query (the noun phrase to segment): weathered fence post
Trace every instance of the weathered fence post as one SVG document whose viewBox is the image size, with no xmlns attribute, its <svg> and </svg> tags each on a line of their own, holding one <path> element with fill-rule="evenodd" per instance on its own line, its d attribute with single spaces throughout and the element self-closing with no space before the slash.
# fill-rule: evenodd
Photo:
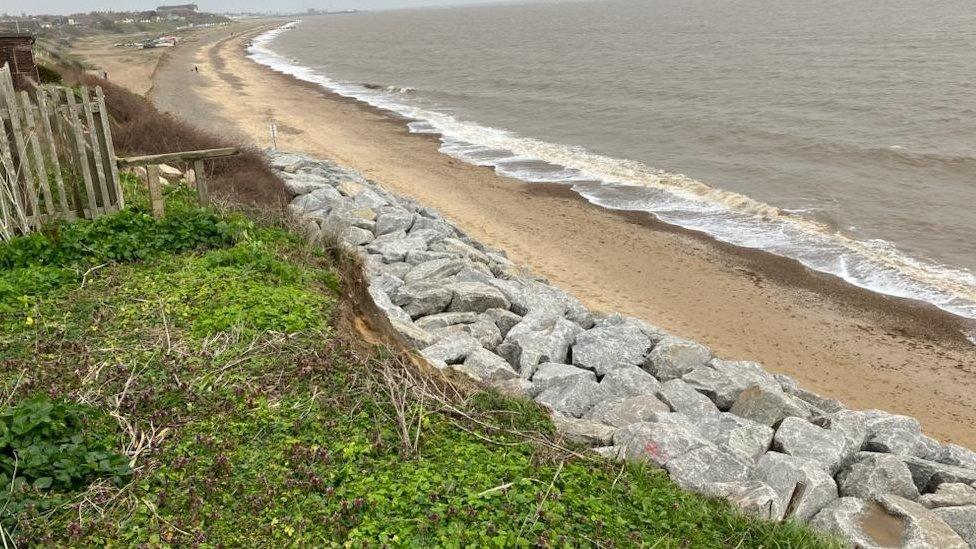
<svg viewBox="0 0 976 549">
<path fill-rule="evenodd" d="M 153 217 L 160 220 L 164 215 L 164 203 L 162 197 L 160 182 L 159 167 L 156 163 L 146 166 L 147 180 Z"/>
</svg>

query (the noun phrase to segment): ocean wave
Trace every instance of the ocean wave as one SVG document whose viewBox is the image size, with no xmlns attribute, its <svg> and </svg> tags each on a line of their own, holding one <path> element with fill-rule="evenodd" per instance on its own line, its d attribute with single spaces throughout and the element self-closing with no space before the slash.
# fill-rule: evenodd
<svg viewBox="0 0 976 549">
<path fill-rule="evenodd" d="M 976 273 L 910 256 L 883 240 L 857 240 L 819 222 L 734 192 L 723 190 L 678 173 L 663 172 L 640 162 L 595 154 L 580 147 L 552 143 L 518 135 L 512 132 L 460 120 L 449 114 L 416 107 L 390 96 L 390 91 L 337 81 L 278 55 L 268 47 L 275 37 L 298 24 L 294 22 L 256 37 L 248 51 L 252 59 L 275 70 L 322 86 L 341 95 L 354 98 L 404 117 L 411 132 L 440 135 L 442 153 L 476 165 L 492 166 L 499 174 L 529 182 L 565 183 L 590 202 L 612 210 L 648 211 L 663 222 L 706 233 L 715 239 L 742 247 L 759 249 L 794 259 L 814 270 L 835 275 L 858 287 L 893 296 L 927 302 L 956 315 L 976 320 Z M 916 154 L 887 147 L 876 152 L 906 159 Z M 968 157 L 947 160 L 969 162 Z"/>
</svg>

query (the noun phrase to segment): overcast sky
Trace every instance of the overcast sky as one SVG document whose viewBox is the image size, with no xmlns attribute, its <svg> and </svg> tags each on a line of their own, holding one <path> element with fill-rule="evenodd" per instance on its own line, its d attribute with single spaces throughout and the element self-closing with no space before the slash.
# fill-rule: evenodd
<svg viewBox="0 0 976 549">
<path fill-rule="evenodd" d="M 492 0 L 279 0 L 271 2 L 267 0 L 197 0 L 196 2 L 202 11 L 220 12 L 235 11 L 296 11 L 310 8 L 325 9 L 380 9 L 448 5 L 492 3 Z M 153 9 L 158 5 L 189 3 L 194 0 L 33 0 L 29 2 L 20 2 L 3 0 L 0 4 L 0 11 L 15 14 L 23 12 L 34 14 L 62 14 L 92 11 L 132 11 Z"/>
</svg>

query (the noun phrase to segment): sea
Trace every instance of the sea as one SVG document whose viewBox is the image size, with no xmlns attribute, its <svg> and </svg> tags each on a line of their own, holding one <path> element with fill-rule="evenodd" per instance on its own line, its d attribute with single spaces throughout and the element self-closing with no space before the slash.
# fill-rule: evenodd
<svg viewBox="0 0 976 549">
<path fill-rule="evenodd" d="M 646 211 L 664 222 L 710 235 L 718 240 L 787 257 L 871 291 L 927 302 L 961 317 L 976 319 L 976 14 L 972 0 L 779 0 L 607 0 L 510 4 L 365 12 L 305 17 L 255 38 L 248 54 L 259 63 L 399 115 L 414 133 L 439 135 L 443 153 L 527 182 L 564 183 L 590 202 L 611 210 Z"/>
</svg>

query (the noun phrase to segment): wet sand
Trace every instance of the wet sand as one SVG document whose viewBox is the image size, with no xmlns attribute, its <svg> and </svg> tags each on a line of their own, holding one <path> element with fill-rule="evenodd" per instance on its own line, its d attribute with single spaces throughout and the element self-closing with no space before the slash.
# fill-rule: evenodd
<svg viewBox="0 0 976 549">
<path fill-rule="evenodd" d="M 214 132 L 240 136 L 262 147 L 270 145 L 269 122 L 277 123 L 279 148 L 310 153 L 353 167 L 397 193 L 411 196 L 436 209 L 478 239 L 508 251 L 512 259 L 535 270 L 597 310 L 617 311 L 653 322 L 674 333 L 703 342 L 724 358 L 759 360 L 771 371 L 791 375 L 807 388 L 841 400 L 853 408 L 878 408 L 919 418 L 930 435 L 976 448 L 976 349 L 961 336 L 962 320 L 931 307 L 859 290 L 834 277 L 810 271 L 793 260 L 715 242 L 701 234 L 670 227 L 645 214 L 611 212 L 588 203 L 563 186 L 530 184 L 499 176 L 488 168 L 471 166 L 439 153 L 436 138 L 410 134 L 400 119 L 257 65 L 244 56 L 244 40 L 257 31 L 257 22 L 207 33 L 194 43 L 177 47 L 156 73 L 153 97 L 157 105 Z M 189 76 L 194 64 L 201 70 Z"/>
</svg>

